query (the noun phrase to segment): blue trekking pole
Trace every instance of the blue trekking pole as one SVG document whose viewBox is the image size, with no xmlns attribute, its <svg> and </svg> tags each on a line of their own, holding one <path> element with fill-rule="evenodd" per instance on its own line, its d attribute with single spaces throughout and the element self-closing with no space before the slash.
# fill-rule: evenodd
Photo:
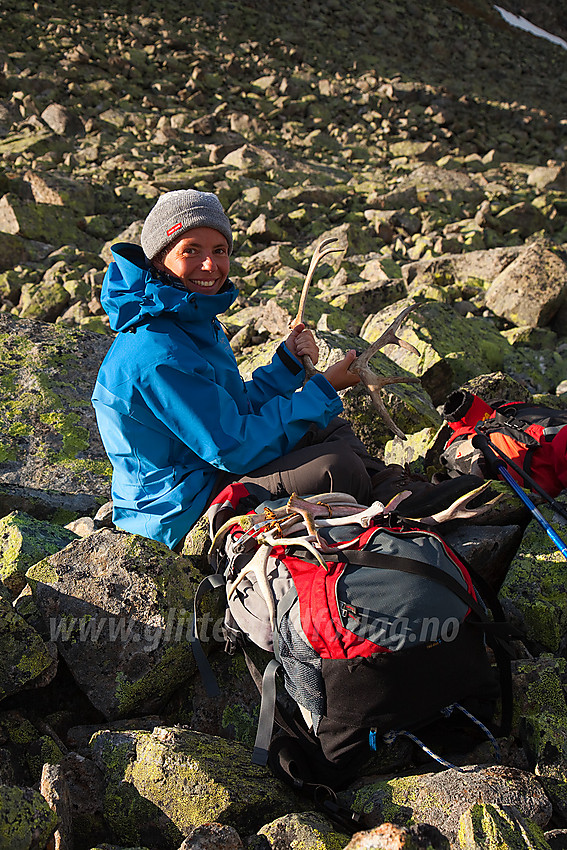
<svg viewBox="0 0 567 850">
<path fill-rule="evenodd" d="M 557 533 L 528 496 L 507 470 L 506 465 L 500 461 L 492 445 L 486 435 L 482 434 L 476 425 L 475 430 L 476 435 L 472 440 L 472 445 L 480 450 L 483 454 L 490 468 L 492 469 L 506 481 L 543 528 L 563 556 L 567 559 L 567 545 Z"/>
</svg>

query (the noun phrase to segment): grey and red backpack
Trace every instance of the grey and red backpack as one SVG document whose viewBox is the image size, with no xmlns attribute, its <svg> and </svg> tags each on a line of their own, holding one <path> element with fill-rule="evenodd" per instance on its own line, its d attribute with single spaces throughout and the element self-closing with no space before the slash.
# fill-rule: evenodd
<svg viewBox="0 0 567 850">
<path fill-rule="evenodd" d="M 471 731 L 480 728 L 497 744 L 489 727 L 497 697 L 504 693 L 500 725 L 506 726 L 510 716 L 509 657 L 505 641 L 511 632 L 493 592 L 473 576 L 461 558 L 432 530 L 383 511 L 383 505 L 359 506 L 348 494 L 324 494 L 301 500 L 273 500 L 256 485 L 233 484 L 223 491 L 209 510 L 213 574 L 203 581 L 195 601 L 193 649 L 207 689 L 212 695 L 218 687 L 197 636 L 198 611 L 204 593 L 212 587 L 224 587 L 227 601 L 224 629 L 229 651 L 243 650 L 262 697 L 253 761 L 265 764 L 296 787 L 329 791 L 348 785 L 378 748 L 404 735 L 428 749 L 416 734 L 447 714 L 467 715 Z M 254 644 L 274 655 L 262 675 L 251 661 L 247 649 Z M 277 673 L 282 672 L 285 700 L 278 698 Z M 472 704 L 481 714 L 475 718 L 470 711 Z"/>
</svg>

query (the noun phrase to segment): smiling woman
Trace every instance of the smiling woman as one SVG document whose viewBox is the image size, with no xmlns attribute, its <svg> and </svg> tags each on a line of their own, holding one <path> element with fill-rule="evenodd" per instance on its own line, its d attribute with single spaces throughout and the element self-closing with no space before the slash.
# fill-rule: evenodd
<svg viewBox="0 0 567 850">
<path fill-rule="evenodd" d="M 228 242 L 222 234 L 210 227 L 198 227 L 179 237 L 154 260 L 154 265 L 159 271 L 166 272 L 179 279 L 190 292 L 201 292 L 209 294 L 215 294 L 220 291 L 228 277 L 229 267 Z"/>
<path fill-rule="evenodd" d="M 270 364 L 256 370 L 250 381 L 243 382 L 230 346 L 217 316 L 233 304 L 238 292 L 228 275 L 233 243 L 229 221 L 216 195 L 189 189 L 165 193 L 146 217 L 139 246 L 122 242 L 112 246 L 113 260 L 104 279 L 101 302 L 118 334 L 99 371 L 93 397 L 100 433 L 113 467 L 113 519 L 120 528 L 161 541 L 178 551 L 186 534 L 222 488 L 236 480 L 264 487 L 266 497 L 336 491 L 351 493 L 362 505 L 371 503 L 373 475 L 384 470 L 383 462 L 371 458 L 348 424 L 337 417 L 343 407 L 336 391 L 358 383 L 358 376 L 347 370 L 357 355 L 353 350 L 333 366 L 306 382 L 302 359 L 307 355 L 317 363 L 318 348 L 311 332 L 300 323 L 279 346 Z"/>
</svg>

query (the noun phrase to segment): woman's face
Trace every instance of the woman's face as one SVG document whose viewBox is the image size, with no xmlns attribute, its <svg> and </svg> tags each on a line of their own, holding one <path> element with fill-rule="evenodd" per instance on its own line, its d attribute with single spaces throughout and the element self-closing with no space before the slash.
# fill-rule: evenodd
<svg viewBox="0 0 567 850">
<path fill-rule="evenodd" d="M 161 271 L 165 271 L 179 279 L 190 292 L 209 294 L 217 294 L 229 275 L 229 257 L 227 240 L 220 232 L 209 227 L 197 227 L 185 232 L 173 243 L 161 261 L 154 261 L 154 265 Z"/>
</svg>

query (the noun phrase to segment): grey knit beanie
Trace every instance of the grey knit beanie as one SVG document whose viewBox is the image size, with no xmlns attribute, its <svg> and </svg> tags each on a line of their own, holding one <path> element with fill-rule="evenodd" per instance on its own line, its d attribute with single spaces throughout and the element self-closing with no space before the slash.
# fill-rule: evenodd
<svg viewBox="0 0 567 850">
<path fill-rule="evenodd" d="M 188 189 L 168 192 L 161 196 L 145 220 L 141 235 L 141 245 L 146 256 L 151 260 L 171 242 L 190 229 L 203 226 L 212 228 L 220 232 L 228 240 L 229 254 L 232 253 L 233 243 L 230 223 L 218 198 L 212 193 Z"/>
</svg>

